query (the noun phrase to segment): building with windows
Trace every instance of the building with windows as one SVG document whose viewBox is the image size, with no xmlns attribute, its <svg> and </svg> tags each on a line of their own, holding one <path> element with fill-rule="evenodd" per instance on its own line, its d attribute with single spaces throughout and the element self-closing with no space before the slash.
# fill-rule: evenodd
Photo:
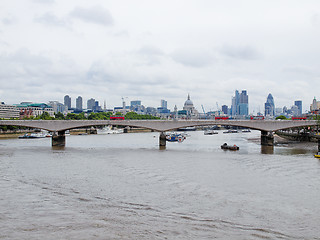
<svg viewBox="0 0 320 240">
<path fill-rule="evenodd" d="M 71 97 L 70 99 L 69 95 L 66 95 L 64 98 L 64 105 L 69 109 L 71 109 Z"/>
<path fill-rule="evenodd" d="M 228 113 L 228 106 L 226 105 L 222 105 L 222 111 L 226 116 Z"/>
<path fill-rule="evenodd" d="M 265 116 L 271 116 L 271 117 L 275 116 L 275 106 L 273 97 L 271 93 L 270 92 L 267 98 L 267 100 L 265 104 Z"/>
<path fill-rule="evenodd" d="M 76 99 L 76 110 L 80 111 L 79 110 L 81 111 L 83 108 L 83 100 L 81 96 L 78 96 Z"/>
<path fill-rule="evenodd" d="M 247 116 L 249 111 L 248 108 L 248 97 L 247 92 L 246 90 L 242 90 L 242 91 L 240 94 L 238 90 L 235 91 L 235 95 L 232 99 L 231 114 L 233 116 Z"/>
<path fill-rule="evenodd" d="M 65 114 L 67 114 L 68 110 L 65 105 L 57 101 L 51 101 L 47 104 L 53 108 L 54 113 L 58 113 L 59 112 Z"/>
<path fill-rule="evenodd" d="M 298 107 L 298 116 L 301 116 L 302 114 L 302 101 L 300 100 L 298 100 L 294 102 L 294 105 Z"/>
<path fill-rule="evenodd" d="M 20 117 L 20 113 L 19 109 L 16 108 L 18 107 L 11 105 L 7 105 L 3 102 L 0 102 L 0 119 L 5 119 L 18 118 Z"/>
<path fill-rule="evenodd" d="M 54 111 L 52 107 L 44 103 L 28 103 L 22 102 L 22 103 L 15 105 L 20 112 L 20 119 L 22 119 L 26 117 L 36 117 L 41 115 L 45 112 L 46 112 L 52 117 L 54 117 Z"/>
<path fill-rule="evenodd" d="M 96 103 L 95 99 L 91 98 L 92 99 L 87 100 L 87 109 L 89 110 L 93 110 L 93 109 L 95 105 L 95 101 Z"/>
<path fill-rule="evenodd" d="M 140 100 L 133 100 L 135 101 L 131 101 L 130 104 L 130 110 L 135 112 L 139 114 L 145 114 L 146 111 L 144 106 L 142 105 Z"/>
<path fill-rule="evenodd" d="M 248 116 L 248 97 L 247 92 L 246 90 L 242 90 L 241 94 L 240 94 L 238 110 L 238 115 L 244 116 Z"/>
<path fill-rule="evenodd" d="M 161 100 L 161 108 L 163 109 L 167 109 L 167 101 L 165 100 Z"/>
</svg>

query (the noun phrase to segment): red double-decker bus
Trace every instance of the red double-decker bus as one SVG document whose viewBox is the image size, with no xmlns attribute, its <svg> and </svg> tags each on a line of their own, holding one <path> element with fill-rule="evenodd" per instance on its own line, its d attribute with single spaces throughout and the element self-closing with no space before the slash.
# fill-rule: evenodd
<svg viewBox="0 0 320 240">
<path fill-rule="evenodd" d="M 125 120 L 125 117 L 123 116 L 110 116 L 110 120 Z"/>
<path fill-rule="evenodd" d="M 230 118 L 227 116 L 217 116 L 216 115 L 215 120 L 227 120 Z"/>
<path fill-rule="evenodd" d="M 292 120 L 306 120 L 308 118 L 304 117 L 292 117 Z"/>
<path fill-rule="evenodd" d="M 250 119 L 253 120 L 264 120 L 264 116 L 250 116 Z"/>
</svg>

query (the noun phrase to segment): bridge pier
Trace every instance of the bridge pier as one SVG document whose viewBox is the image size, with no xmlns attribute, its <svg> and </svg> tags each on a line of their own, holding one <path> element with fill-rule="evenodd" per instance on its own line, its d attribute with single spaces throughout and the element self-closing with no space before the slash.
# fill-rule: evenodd
<svg viewBox="0 0 320 240">
<path fill-rule="evenodd" d="M 159 143 L 160 149 L 162 147 L 166 147 L 166 136 L 165 132 L 161 132 L 159 138 Z"/>
<path fill-rule="evenodd" d="M 261 131 L 261 145 L 266 146 L 273 146 L 274 144 L 274 139 L 273 132 L 263 131 Z"/>
<path fill-rule="evenodd" d="M 52 136 L 52 146 L 56 146 L 63 147 L 65 146 L 65 132 L 64 130 L 62 131 L 54 132 Z"/>
</svg>

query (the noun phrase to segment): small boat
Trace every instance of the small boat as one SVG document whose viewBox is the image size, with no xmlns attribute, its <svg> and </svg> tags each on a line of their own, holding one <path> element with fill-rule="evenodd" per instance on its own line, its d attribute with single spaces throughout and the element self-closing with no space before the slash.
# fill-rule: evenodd
<svg viewBox="0 0 320 240">
<path fill-rule="evenodd" d="M 222 146 L 221 144 L 221 149 L 228 150 L 239 150 L 239 147 L 236 145 L 235 144 L 231 146 L 226 143 L 225 142 Z"/>
<path fill-rule="evenodd" d="M 206 130 L 205 132 L 204 130 L 204 135 L 209 135 L 218 134 L 218 132 L 216 131 L 210 130 Z"/>
<path fill-rule="evenodd" d="M 247 132 L 251 132 L 251 130 L 249 129 L 243 129 L 242 132 L 247 133 Z"/>
<path fill-rule="evenodd" d="M 46 136 L 45 134 L 41 133 L 30 133 L 32 134 L 25 133 L 24 135 L 20 136 L 19 135 L 19 139 L 26 139 L 33 138 L 31 139 L 36 138 L 45 138 Z"/>
<path fill-rule="evenodd" d="M 180 143 L 184 141 L 186 137 L 181 134 L 175 133 L 171 133 L 167 135 L 166 136 L 166 141 L 173 142 L 178 142 Z"/>
<path fill-rule="evenodd" d="M 229 130 L 222 132 L 225 133 L 238 133 L 238 131 L 237 130 L 233 130 L 229 129 Z"/>
<path fill-rule="evenodd" d="M 320 159 L 320 152 L 318 152 L 318 153 L 313 156 Z"/>
<path fill-rule="evenodd" d="M 178 128 L 177 131 L 196 131 L 196 127 L 186 127 L 184 128 Z"/>
</svg>

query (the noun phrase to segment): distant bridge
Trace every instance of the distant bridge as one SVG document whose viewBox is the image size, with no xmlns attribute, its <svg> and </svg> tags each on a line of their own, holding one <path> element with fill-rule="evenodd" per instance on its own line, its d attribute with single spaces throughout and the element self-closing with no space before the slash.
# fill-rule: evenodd
<svg viewBox="0 0 320 240">
<path fill-rule="evenodd" d="M 253 129 L 261 131 L 261 145 L 269 145 L 273 144 L 273 139 L 272 132 L 279 130 L 299 127 L 314 126 L 319 124 L 316 120 L 0 120 L 0 125 L 7 125 L 22 126 L 42 129 L 54 132 L 59 136 L 64 139 L 64 132 L 71 129 L 95 126 L 108 125 L 124 126 L 144 128 L 160 132 L 162 133 L 180 128 L 195 126 L 209 126 L 214 125 L 235 126 Z M 52 144 L 54 145 L 54 135 Z M 161 134 L 160 136 L 160 146 L 161 144 Z"/>
</svg>

